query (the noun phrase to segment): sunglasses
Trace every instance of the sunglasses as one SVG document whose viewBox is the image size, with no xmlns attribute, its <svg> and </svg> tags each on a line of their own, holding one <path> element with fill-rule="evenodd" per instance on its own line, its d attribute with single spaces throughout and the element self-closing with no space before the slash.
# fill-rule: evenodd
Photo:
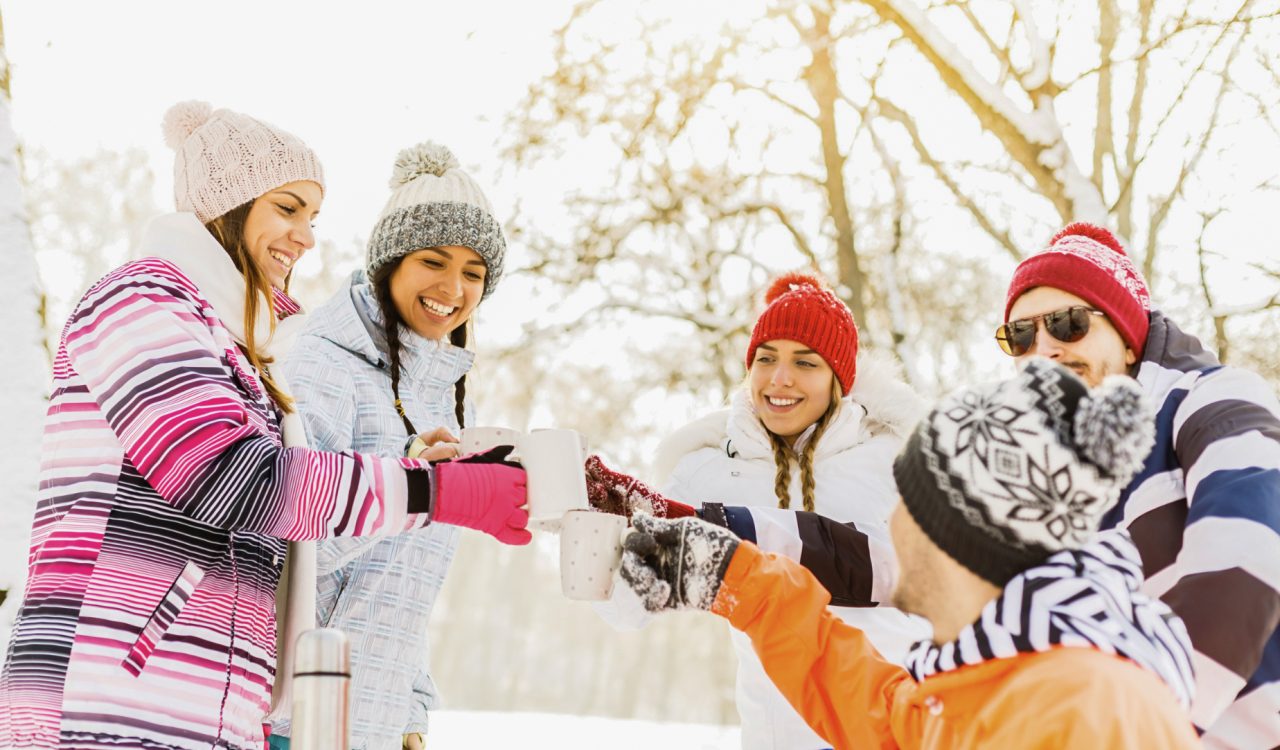
<svg viewBox="0 0 1280 750">
<path fill-rule="evenodd" d="M 1028 318 L 1011 321 L 997 328 L 995 337 L 1001 348 L 1006 354 L 1016 357 L 1026 354 L 1034 345 L 1037 333 L 1037 321 L 1042 320 L 1046 331 L 1055 339 L 1061 342 L 1070 343 L 1078 341 L 1089 333 L 1092 315 L 1105 316 L 1102 311 L 1082 306 L 1073 306 L 1068 308 Z"/>
</svg>

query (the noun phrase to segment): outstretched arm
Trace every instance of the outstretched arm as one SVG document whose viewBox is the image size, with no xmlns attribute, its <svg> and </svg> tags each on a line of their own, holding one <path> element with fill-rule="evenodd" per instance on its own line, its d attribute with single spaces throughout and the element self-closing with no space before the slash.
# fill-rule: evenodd
<svg viewBox="0 0 1280 750">
<path fill-rule="evenodd" d="M 762 549 L 797 562 L 810 571 L 831 595 L 831 605 L 847 607 L 873 607 L 887 600 L 896 580 L 897 562 L 891 545 L 869 535 L 853 523 L 842 523 L 813 512 L 754 507 L 722 506 L 717 503 L 706 503 L 698 514 L 705 519 L 726 527 L 742 540 L 750 541 Z"/>
<path fill-rule="evenodd" d="M 884 660 L 862 632 L 829 613 L 829 594 L 809 572 L 795 562 L 762 551 L 751 543 L 743 542 L 723 528 L 692 518 L 670 520 L 639 516 L 635 520 L 636 530 L 626 540 L 621 576 L 651 611 L 678 609 L 705 609 L 721 615 L 750 637 L 768 676 L 812 728 L 836 747 L 897 747 L 891 720 L 895 700 L 904 700 L 914 685 L 905 670 Z"/>
<path fill-rule="evenodd" d="M 883 659 L 862 631 L 839 620 L 827 608 L 829 599 L 823 587 L 808 571 L 790 560 L 766 553 L 750 544 L 739 545 L 712 609 L 750 637 L 757 654 L 772 682 L 813 729 L 836 747 L 896 747 L 891 720 L 892 707 L 899 691 L 912 689 L 913 684 L 904 669 Z"/>
</svg>

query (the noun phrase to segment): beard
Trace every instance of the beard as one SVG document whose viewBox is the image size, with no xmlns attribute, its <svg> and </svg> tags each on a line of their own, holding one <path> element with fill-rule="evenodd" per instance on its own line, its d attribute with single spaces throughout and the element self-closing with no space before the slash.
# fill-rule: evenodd
<svg viewBox="0 0 1280 750">
<path fill-rule="evenodd" d="M 1091 388 L 1099 386 L 1105 378 L 1122 371 L 1108 362 L 1101 362 L 1096 365 L 1081 361 L 1061 362 L 1061 364 L 1072 371 Z"/>
</svg>

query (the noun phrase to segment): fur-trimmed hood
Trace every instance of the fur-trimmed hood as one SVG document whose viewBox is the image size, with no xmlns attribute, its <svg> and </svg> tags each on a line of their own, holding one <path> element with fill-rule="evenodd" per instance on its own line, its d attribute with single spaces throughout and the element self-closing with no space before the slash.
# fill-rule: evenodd
<svg viewBox="0 0 1280 750">
<path fill-rule="evenodd" d="M 904 381 L 899 364 L 888 354 L 864 350 L 859 353 L 855 383 L 837 420 L 820 440 L 825 443 L 830 440 L 855 444 L 873 435 L 888 434 L 904 439 L 928 409 L 928 404 Z M 768 448 L 767 434 L 762 424 L 751 414 L 749 402 L 741 388 L 733 395 L 731 407 L 707 414 L 672 433 L 659 444 L 652 463 L 652 479 L 660 485 L 666 482 L 682 458 L 695 451 L 709 447 L 722 447 L 731 436 L 738 439 L 737 451 Z"/>
</svg>

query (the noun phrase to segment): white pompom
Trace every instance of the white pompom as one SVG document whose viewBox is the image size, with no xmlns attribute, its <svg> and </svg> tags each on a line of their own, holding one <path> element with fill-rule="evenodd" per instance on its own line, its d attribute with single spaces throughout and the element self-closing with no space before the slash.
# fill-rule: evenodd
<svg viewBox="0 0 1280 750">
<path fill-rule="evenodd" d="M 213 110 L 210 104 L 204 101 L 192 100 L 176 104 L 167 111 L 164 117 L 162 127 L 166 144 L 175 150 L 180 149 L 182 145 L 191 134 L 211 117 Z"/>
<path fill-rule="evenodd" d="M 398 153 L 394 166 L 390 186 L 394 189 L 424 175 L 442 176 L 448 169 L 459 168 L 460 164 L 450 149 L 440 144 L 428 141 L 402 150 Z"/>
<path fill-rule="evenodd" d="M 1149 402 L 1135 381 L 1125 376 L 1110 376 L 1079 403 L 1074 419 L 1075 442 L 1085 457 L 1123 484 L 1127 484 L 1142 468 L 1155 442 L 1155 417 Z"/>
</svg>

